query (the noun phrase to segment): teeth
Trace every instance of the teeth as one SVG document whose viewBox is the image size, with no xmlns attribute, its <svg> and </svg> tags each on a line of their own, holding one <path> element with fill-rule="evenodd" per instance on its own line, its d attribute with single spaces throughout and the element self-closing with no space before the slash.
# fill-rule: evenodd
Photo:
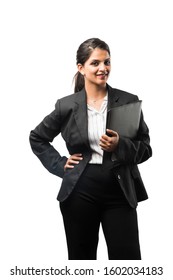
<svg viewBox="0 0 173 280">
<path fill-rule="evenodd" d="M 105 73 L 97 74 L 100 75 L 107 75 L 109 73 L 107 72 Z"/>
</svg>

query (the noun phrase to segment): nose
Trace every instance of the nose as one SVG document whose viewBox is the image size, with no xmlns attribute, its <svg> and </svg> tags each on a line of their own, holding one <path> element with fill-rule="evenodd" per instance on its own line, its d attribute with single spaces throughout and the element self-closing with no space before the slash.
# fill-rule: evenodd
<svg viewBox="0 0 173 280">
<path fill-rule="evenodd" d="M 100 65 L 99 70 L 102 71 L 106 71 L 107 69 L 107 68 L 104 62 L 102 63 L 100 63 L 99 67 Z"/>
</svg>

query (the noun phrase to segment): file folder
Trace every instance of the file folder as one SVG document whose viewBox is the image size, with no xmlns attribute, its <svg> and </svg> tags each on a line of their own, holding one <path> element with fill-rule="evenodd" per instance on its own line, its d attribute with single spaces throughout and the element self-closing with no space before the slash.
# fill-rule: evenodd
<svg viewBox="0 0 173 280">
<path fill-rule="evenodd" d="M 108 117 L 107 128 L 115 131 L 121 136 L 130 138 L 134 138 L 137 134 L 137 133 L 139 126 L 141 113 L 142 101 L 140 100 L 135 102 L 126 104 L 116 107 L 113 108 L 108 111 Z"/>
</svg>

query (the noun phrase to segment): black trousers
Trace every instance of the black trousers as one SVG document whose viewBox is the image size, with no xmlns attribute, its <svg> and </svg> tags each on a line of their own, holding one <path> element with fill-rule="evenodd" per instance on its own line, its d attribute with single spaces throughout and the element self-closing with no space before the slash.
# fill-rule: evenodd
<svg viewBox="0 0 173 280">
<path fill-rule="evenodd" d="M 103 170 L 101 165 L 88 164 L 84 172 L 80 178 L 74 190 L 67 200 L 60 203 L 60 207 L 63 217 L 66 235 L 68 251 L 68 256 L 69 260 L 96 260 L 97 256 L 97 251 L 99 231 L 100 224 L 102 226 L 108 250 L 108 256 L 110 260 L 141 260 L 138 232 L 137 215 L 136 210 L 130 207 L 118 183 L 114 177 L 112 170 Z"/>
</svg>

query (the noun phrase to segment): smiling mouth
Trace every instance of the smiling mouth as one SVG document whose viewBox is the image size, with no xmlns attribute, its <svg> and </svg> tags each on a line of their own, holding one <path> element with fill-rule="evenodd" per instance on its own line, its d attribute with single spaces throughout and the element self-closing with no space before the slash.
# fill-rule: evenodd
<svg viewBox="0 0 173 280">
<path fill-rule="evenodd" d="M 108 75 L 108 72 L 103 73 L 97 74 L 97 76 L 104 76 Z"/>
<path fill-rule="evenodd" d="M 108 74 L 108 72 L 104 73 L 97 74 L 97 76 L 102 77 L 106 77 Z"/>
</svg>

